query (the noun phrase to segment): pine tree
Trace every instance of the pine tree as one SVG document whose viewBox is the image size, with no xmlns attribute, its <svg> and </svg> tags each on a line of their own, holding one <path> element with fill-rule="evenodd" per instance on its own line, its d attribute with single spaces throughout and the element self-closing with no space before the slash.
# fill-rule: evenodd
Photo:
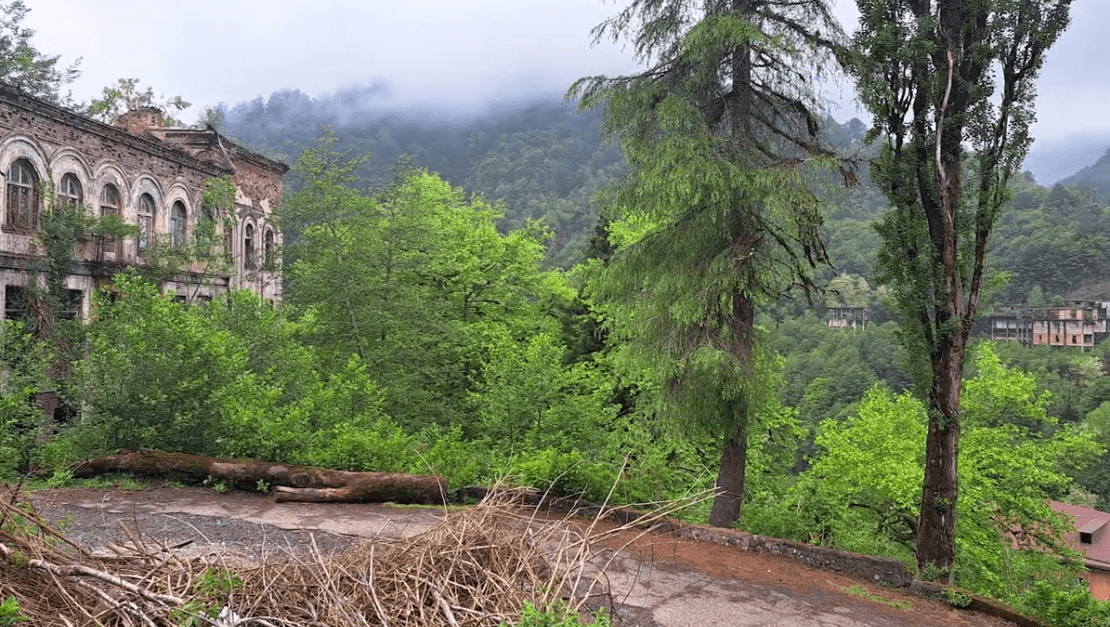
<svg viewBox="0 0 1110 627">
<path fill-rule="evenodd" d="M 857 0 L 861 15 L 849 65 L 857 79 L 861 99 L 875 117 L 870 139 L 883 138 L 883 151 L 872 167 L 872 177 L 883 189 L 893 207 L 881 222 L 880 281 L 894 289 L 908 350 L 919 358 L 918 383 L 929 412 L 925 473 L 917 534 L 917 564 L 950 576 L 955 556 L 955 526 L 960 390 L 968 337 L 981 295 L 988 238 L 1007 199 L 1007 182 L 1021 165 L 1031 142 L 1027 129 L 1034 118 L 1035 79 L 1047 50 L 1068 25 L 1070 0 Z"/>
<path fill-rule="evenodd" d="M 816 155 L 829 155 L 820 145 L 816 101 L 810 86 L 840 33 L 823 0 L 637 0 L 594 30 L 595 37 L 629 38 L 646 70 L 628 77 L 584 77 L 569 90 L 585 109 L 604 104 L 607 115 L 606 132 L 619 142 L 631 169 L 628 178 L 611 195 L 605 211 L 614 221 L 610 238 L 621 246 L 594 287 L 594 296 L 606 306 L 615 336 L 627 341 L 632 361 L 651 372 L 668 404 L 688 426 L 703 426 L 723 443 L 711 522 L 715 526 L 729 526 L 738 518 L 743 498 L 748 427 L 771 394 L 762 380 L 755 320 L 757 304 L 779 296 L 796 283 L 811 288 L 810 269 L 827 260 L 819 234 L 821 219 L 815 199 L 806 184 L 807 162 Z"/>
</svg>

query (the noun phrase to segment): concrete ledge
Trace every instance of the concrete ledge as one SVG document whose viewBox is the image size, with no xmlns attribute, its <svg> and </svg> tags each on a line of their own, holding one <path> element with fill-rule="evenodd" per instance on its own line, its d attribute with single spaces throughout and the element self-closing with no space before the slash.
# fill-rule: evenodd
<svg viewBox="0 0 1110 627">
<path fill-rule="evenodd" d="M 787 540 L 761 536 L 734 529 L 719 528 L 687 523 L 674 518 L 661 518 L 643 526 L 696 541 L 736 547 L 742 550 L 763 552 L 783 556 L 810 567 L 844 574 L 897 588 L 915 596 L 945 601 L 945 587 L 917 580 L 904 564 L 895 560 L 869 556 Z M 580 499 L 557 498 L 532 492 L 525 494 L 522 499 L 523 504 L 559 513 L 591 518 L 599 516 L 620 524 L 629 524 L 652 516 L 651 512 L 619 507 L 606 508 L 594 503 Z M 956 609 L 995 617 L 1012 622 L 1020 627 L 1055 627 L 1050 624 L 1025 615 L 1001 602 L 965 592 L 970 602 L 964 607 L 952 606 Z"/>
</svg>

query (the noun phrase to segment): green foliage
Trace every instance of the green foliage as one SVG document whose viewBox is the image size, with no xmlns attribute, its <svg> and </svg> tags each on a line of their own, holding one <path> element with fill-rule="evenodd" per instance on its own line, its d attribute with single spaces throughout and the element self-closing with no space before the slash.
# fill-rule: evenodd
<svg viewBox="0 0 1110 627">
<path fill-rule="evenodd" d="M 1052 581 L 1038 580 L 1033 582 L 1029 590 L 1017 603 L 1018 609 L 1042 618 L 1051 624 L 1063 627 L 1105 627 L 1110 625 L 1110 603 L 1099 601 L 1093 598 L 1090 592 L 1083 583 L 1072 582 L 1068 585 L 1061 586 Z"/>
<path fill-rule="evenodd" d="M 20 607 L 17 599 L 13 596 L 9 596 L 0 603 L 0 627 L 7 627 L 22 622 L 30 620 L 20 614 Z"/>
<path fill-rule="evenodd" d="M 588 362 L 566 365 L 563 361 L 564 349 L 551 335 L 540 333 L 517 343 L 506 337 L 490 347 L 490 358 L 483 371 L 482 384 L 473 397 L 483 435 L 493 439 L 511 455 L 520 450 L 541 450 L 550 447 L 560 450 L 576 450 L 591 456 L 604 446 L 604 434 L 596 426 L 614 422 L 616 409 L 610 402 L 609 381 L 595 364 Z"/>
<path fill-rule="evenodd" d="M 1088 192 L 1056 185 L 1050 188 L 1041 187 L 1022 177 L 1015 177 L 1010 186 L 1013 197 L 1007 210 L 1003 214 L 992 240 L 992 252 L 996 265 L 1009 271 L 1013 278 L 998 296 L 1003 303 L 1026 303 L 1032 305 L 1047 305 L 1050 297 L 1068 294 L 1080 286 L 1101 280 L 1110 270 L 1101 250 L 1110 243 L 1110 215 L 1104 202 L 1099 202 Z"/>
<path fill-rule="evenodd" d="M 47 367 L 52 361 L 49 347 L 30 336 L 20 321 L 0 320 L 0 368 L 4 369 L 0 380 L 0 476 L 9 477 L 16 472 L 25 472 L 30 468 L 32 456 L 40 444 L 39 436 L 43 415 L 36 402 L 36 395 L 48 389 L 46 375 Z"/>
<path fill-rule="evenodd" d="M 587 459 L 583 453 L 576 451 L 562 451 L 551 448 L 528 451 L 527 455 L 512 459 L 505 473 L 512 479 L 518 481 L 529 487 L 556 495 L 573 495 L 596 501 L 603 501 L 615 481 L 619 478 L 617 473 L 619 469 L 606 461 Z"/>
<path fill-rule="evenodd" d="M 122 114 L 134 109 L 151 107 L 163 110 L 162 126 L 184 126 L 169 110 L 181 111 L 192 105 L 180 96 L 167 98 L 163 95 L 155 95 L 153 88 L 139 89 L 139 78 L 119 78 L 116 84 L 104 87 L 100 98 L 95 98 L 82 108 L 82 113 L 93 118 L 110 124 L 115 122 Z"/>
<path fill-rule="evenodd" d="M 590 623 L 582 622 L 582 618 L 576 613 L 561 605 L 542 609 L 529 602 L 525 602 L 521 609 L 519 621 L 515 623 L 500 623 L 499 627 L 577 627 L 585 625 L 593 625 L 597 627 L 609 627 L 612 623 L 607 612 L 601 610 L 593 614 Z"/>
<path fill-rule="evenodd" d="M 958 502 L 956 580 L 962 587 L 1018 604 L 1028 595 L 1045 594 L 1029 587 L 1034 579 L 1050 582 L 1054 589 L 1065 590 L 1081 563 L 1061 539 L 1069 524 L 1048 507 L 1048 498 L 1064 494 L 1073 481 L 1063 470 L 1063 464 L 1090 461 L 1101 449 L 1088 433 L 1072 426 L 1063 426 L 1045 413 L 1045 397 L 1039 394 L 1033 376 L 1007 367 L 985 343 L 976 353 L 976 376 L 966 381 L 963 399 L 964 432 L 960 452 L 962 499 Z M 907 559 L 912 555 L 924 462 L 922 442 L 925 438 L 926 416 L 922 403 L 907 393 L 895 395 L 878 386 L 867 393 L 855 414 L 842 421 L 824 421 L 816 441 L 820 451 L 777 507 L 763 503 L 745 519 L 749 529 L 837 546 L 849 550 Z M 1016 551 L 1009 530 L 1025 530 Z"/>
<path fill-rule="evenodd" d="M 533 228 L 502 235 L 495 229 L 496 212 L 480 200 L 470 199 L 430 173 L 406 169 L 378 199 L 356 190 L 353 172 L 360 162 L 334 151 L 334 138 L 325 138 L 317 147 L 305 152 L 295 171 L 306 183 L 283 205 L 283 224 L 299 225 L 304 231 L 289 251 L 296 260 L 287 274 L 287 302 L 305 317 L 305 340 L 317 347 L 333 369 L 354 354 L 367 366 L 384 392 L 384 411 L 409 432 L 429 424 L 470 429 L 482 400 L 477 396 L 486 362 L 498 359 L 499 348 L 537 334 L 557 332 L 556 305 L 574 296 L 559 274 L 539 271 L 544 231 Z"/>
<path fill-rule="evenodd" d="M 889 600 L 874 594 L 869 591 L 862 585 L 856 585 L 839 588 L 848 594 L 873 601 L 894 608 L 908 611 L 913 609 L 912 603 L 904 600 Z"/>
<path fill-rule="evenodd" d="M 969 332 L 984 290 L 987 244 L 1009 195 L 1008 181 L 1020 169 L 1032 140 L 1027 131 L 1034 118 L 1035 82 L 1047 51 L 1067 26 L 1071 0 L 1011 0 L 894 2 L 857 0 L 861 20 L 852 47 L 841 58 L 856 78 L 861 101 L 872 112 L 875 125 L 867 139 L 883 139 L 879 157 L 873 163 L 871 175 L 893 205 L 877 227 L 883 242 L 878 255 L 879 281 L 891 288 L 902 325 L 903 341 L 918 366 L 915 370 L 918 395 L 927 401 L 931 423 L 922 500 L 928 504 L 956 503 L 959 492 L 955 458 L 959 449 L 960 382 Z M 921 508 L 917 552 L 919 567 L 931 562 L 947 572 L 954 564 L 956 518 L 947 506 Z"/>
<path fill-rule="evenodd" d="M 971 597 L 957 588 L 953 587 L 947 587 L 943 589 L 942 597 L 946 603 L 958 608 L 967 608 L 971 603 Z"/>
<path fill-rule="evenodd" d="M 220 614 L 232 591 L 243 584 L 241 579 L 231 571 L 220 568 L 207 568 L 194 582 L 192 592 L 193 597 L 189 599 L 181 606 L 170 611 L 170 619 L 177 621 L 178 627 L 198 627 L 211 624 Z"/>
<path fill-rule="evenodd" d="M 827 328 L 823 321 L 811 313 L 777 323 L 768 320 L 764 323 L 773 331 L 768 337 L 771 347 L 785 358 L 780 396 L 784 404 L 797 409 L 800 420 L 810 433 L 799 452 L 799 464 L 804 464 L 804 457 L 813 453 L 813 439 L 819 424 L 827 419 L 843 420 L 853 413 L 861 398 L 878 381 L 896 393 L 907 390 L 911 384 L 905 351 L 898 341 L 896 322 L 869 323 L 866 328 L 853 330 Z"/>
<path fill-rule="evenodd" d="M 0 5 L 0 80 L 35 97 L 57 104 L 69 104 L 70 98 L 68 93 L 63 94 L 62 90 L 81 75 L 78 69 L 79 59 L 66 69 L 58 66 L 59 56 L 49 56 L 42 53 L 31 44 L 34 31 L 21 25 L 30 10 L 22 0 L 12 0 Z"/>
<path fill-rule="evenodd" d="M 228 331 L 211 328 L 201 316 L 157 292 L 157 288 L 132 274 L 116 276 L 114 297 L 101 293 L 97 303 L 97 320 L 88 329 L 89 355 L 76 365 L 77 397 L 90 408 L 77 431 L 103 439 L 98 450 L 135 449 L 156 444 L 166 449 L 213 454 L 224 427 L 220 419 L 219 392 L 246 376 L 243 350 Z"/>
<path fill-rule="evenodd" d="M 214 491 L 220 494 L 223 494 L 230 490 L 231 486 L 226 481 L 209 476 L 205 479 L 204 484 L 211 488 Z"/>
<path fill-rule="evenodd" d="M 840 32 L 822 0 L 797 2 L 763 1 L 739 5 L 636 1 L 595 29 L 595 36 L 631 39 L 637 56 L 650 67 L 641 73 L 620 78 L 593 77 L 582 79 L 569 90 L 588 109 L 603 103 L 607 112 L 606 132 L 619 141 L 630 168 L 629 176 L 607 196 L 606 216 L 617 252 L 591 285 L 591 295 L 603 304 L 613 338 L 627 345 L 623 367 L 644 376 L 692 428 L 714 434 L 731 453 L 722 456 L 720 495 L 711 522 L 719 526 L 731 523 L 738 514 L 744 488 L 743 440 L 769 394 L 755 346 L 754 308 L 757 301 L 778 296 L 795 283 L 810 285 L 812 265 L 826 261 L 819 233 L 821 217 L 799 158 L 820 152 L 814 99 L 806 83 L 829 40 L 812 34 L 817 29 L 834 40 Z"/>
<path fill-rule="evenodd" d="M 564 348 L 545 332 L 517 345 L 512 324 L 481 326 L 488 364 L 476 364 L 473 387 L 461 395 L 482 419 L 472 424 L 404 426 L 387 412 L 387 389 L 372 378 L 366 361 L 353 354 L 339 367 L 327 366 L 320 351 L 302 343 L 300 338 L 313 335 L 317 319 L 310 315 L 290 321 L 290 309 L 269 307 L 247 292 L 236 292 L 202 307 L 185 307 L 134 275 L 119 275 L 111 296 L 100 295 L 94 320 L 89 326 L 90 352 L 77 365 L 77 391 L 88 410 L 79 422 L 64 428 L 38 456 L 52 466 L 120 448 L 148 447 L 220 456 L 247 457 L 346 469 L 444 474 L 455 487 L 492 479 L 514 469 L 510 459 L 528 459 L 520 474 L 559 491 L 604 496 L 627 449 L 603 426 L 615 420 L 615 410 L 608 404 L 606 374 L 592 363 L 564 364 Z M 521 435 L 516 441 L 503 437 L 506 429 L 517 422 Z"/>
</svg>

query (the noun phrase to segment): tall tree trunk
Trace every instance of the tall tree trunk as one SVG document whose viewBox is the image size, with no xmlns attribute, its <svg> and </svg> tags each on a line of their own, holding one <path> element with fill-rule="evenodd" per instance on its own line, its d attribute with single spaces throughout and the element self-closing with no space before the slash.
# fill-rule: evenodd
<svg viewBox="0 0 1110 627">
<path fill-rule="evenodd" d="M 937 112 L 934 166 L 939 203 L 923 202 L 929 224 L 935 260 L 943 269 L 945 303 L 934 314 L 937 347 L 931 353 L 932 382 L 928 397 L 929 424 L 926 445 L 926 464 L 919 518 L 916 558 L 920 570 L 935 569 L 951 583 L 955 556 L 955 525 L 958 490 L 958 445 L 960 426 L 960 398 L 964 358 L 968 339 L 965 326 L 970 317 L 967 310 L 963 272 L 959 259 L 957 214 L 960 201 L 960 168 L 963 152 L 961 141 L 964 133 L 962 123 L 945 118 L 952 113 L 964 113 L 967 105 L 966 90 L 953 83 L 955 56 L 950 46 L 943 49 L 943 58 L 949 69 L 948 86 Z M 942 53 L 938 52 L 936 63 L 940 63 Z"/>
<path fill-rule="evenodd" d="M 709 521 L 712 527 L 730 527 L 740 516 L 744 495 L 746 472 L 747 439 L 751 408 L 749 400 L 742 392 L 740 396 L 722 401 L 722 411 L 728 414 L 729 422 L 733 427 L 731 432 L 725 436 L 716 485 L 719 493 L 714 499 Z M 728 321 L 731 326 L 731 352 L 742 368 L 751 371 L 753 355 L 752 348 L 755 308 L 755 304 L 749 296 L 741 291 L 733 294 L 731 315 Z"/>
<path fill-rule="evenodd" d="M 745 418 L 739 426 L 737 432 L 726 439 L 722 453 L 716 487 L 720 492 L 714 499 L 709 520 L 710 525 L 716 527 L 730 527 L 739 518 L 744 496 L 746 469 L 747 427 Z M 734 414 L 746 414 L 746 408 L 734 408 Z M 746 404 L 743 399 L 736 399 L 732 404 Z"/>
<path fill-rule="evenodd" d="M 961 377 L 965 344 L 954 338 L 952 343 L 934 363 L 934 382 L 929 399 L 929 421 L 926 445 L 926 462 L 921 501 L 915 559 L 922 570 L 937 569 L 940 576 L 945 576 L 951 581 L 955 556 L 955 529 L 958 486 L 958 445 L 960 428 L 959 411 Z"/>
</svg>

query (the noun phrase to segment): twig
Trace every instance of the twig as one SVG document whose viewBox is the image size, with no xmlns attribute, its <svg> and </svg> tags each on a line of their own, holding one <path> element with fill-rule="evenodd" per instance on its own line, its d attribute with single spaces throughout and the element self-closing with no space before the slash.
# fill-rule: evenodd
<svg viewBox="0 0 1110 627">
<path fill-rule="evenodd" d="M 82 564 L 60 565 L 53 564 L 41 559 L 30 559 L 27 567 L 41 569 L 61 577 L 70 577 L 82 575 L 92 577 L 143 597 L 149 600 L 175 606 L 180 606 L 184 604 L 184 600 L 175 596 L 151 592 L 106 572 L 91 568 Z M 0 543 L 0 553 L 9 558 L 15 551 L 6 545 Z"/>
<path fill-rule="evenodd" d="M 431 594 L 444 613 L 451 627 L 460 627 L 455 619 L 450 606 L 446 601 L 442 595 L 436 588 L 429 586 L 429 589 Z"/>
</svg>

